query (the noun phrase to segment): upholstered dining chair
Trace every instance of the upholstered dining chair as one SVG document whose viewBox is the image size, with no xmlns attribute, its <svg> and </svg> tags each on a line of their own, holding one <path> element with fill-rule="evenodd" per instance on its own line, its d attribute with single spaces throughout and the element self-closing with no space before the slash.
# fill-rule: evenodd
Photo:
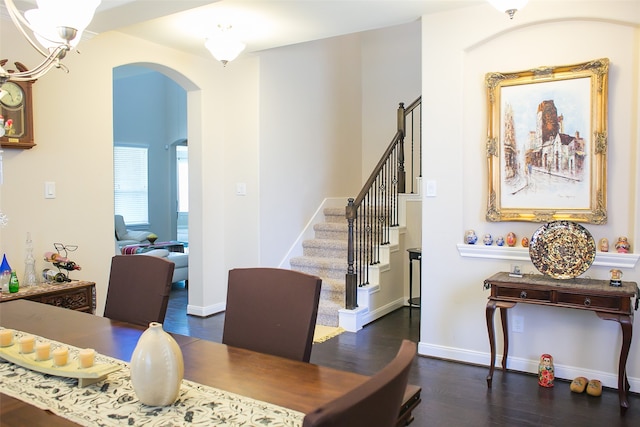
<svg viewBox="0 0 640 427">
<path fill-rule="evenodd" d="M 404 339 L 396 356 L 390 363 L 364 383 L 354 389 L 307 414 L 303 420 L 303 427 L 347 427 L 356 426 L 379 427 L 392 427 L 396 426 L 408 380 L 408 376 L 411 365 L 416 353 L 416 343 Z"/>
<path fill-rule="evenodd" d="M 148 326 L 150 322 L 163 322 L 165 317 L 172 283 L 172 278 L 175 264 L 161 257 L 117 255 L 112 258 L 108 290 L 105 305 L 104 316 L 111 319 L 124 321 L 143 326 Z"/>
<path fill-rule="evenodd" d="M 319 277 L 292 270 L 273 268 L 246 268 L 229 270 L 227 299 L 222 341 L 224 344 L 301 361 L 308 362 L 310 358 L 320 295 L 322 281 Z"/>
</svg>

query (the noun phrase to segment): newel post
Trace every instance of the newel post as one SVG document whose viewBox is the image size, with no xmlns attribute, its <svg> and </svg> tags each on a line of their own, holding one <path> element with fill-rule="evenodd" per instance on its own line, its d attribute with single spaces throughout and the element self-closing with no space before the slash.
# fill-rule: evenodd
<svg viewBox="0 0 640 427">
<path fill-rule="evenodd" d="M 404 103 L 400 102 L 397 113 L 397 127 L 398 133 L 400 133 L 398 153 L 398 193 L 405 193 L 406 184 L 406 180 L 404 164 L 404 139 L 406 131 L 406 125 Z"/>
<path fill-rule="evenodd" d="M 348 267 L 345 284 L 346 285 L 345 304 L 346 309 L 352 310 L 358 307 L 357 302 L 357 276 L 354 269 L 354 222 L 357 217 L 357 210 L 353 198 L 349 198 L 345 211 L 345 215 L 348 223 Z"/>
</svg>

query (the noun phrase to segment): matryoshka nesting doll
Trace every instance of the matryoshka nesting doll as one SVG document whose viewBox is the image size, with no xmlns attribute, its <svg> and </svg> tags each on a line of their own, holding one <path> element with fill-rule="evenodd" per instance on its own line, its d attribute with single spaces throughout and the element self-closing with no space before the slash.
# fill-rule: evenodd
<svg viewBox="0 0 640 427">
<path fill-rule="evenodd" d="M 538 370 L 539 378 L 539 385 L 546 388 L 554 387 L 554 372 L 553 359 L 551 355 L 547 354 L 542 354 L 540 358 L 539 366 Z"/>
</svg>

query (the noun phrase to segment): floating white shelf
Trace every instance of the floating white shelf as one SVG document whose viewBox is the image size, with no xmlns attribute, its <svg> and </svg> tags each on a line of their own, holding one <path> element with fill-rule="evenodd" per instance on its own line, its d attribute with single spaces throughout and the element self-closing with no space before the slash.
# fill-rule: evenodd
<svg viewBox="0 0 640 427">
<path fill-rule="evenodd" d="M 489 246 L 485 245 L 481 245 L 457 244 L 457 249 L 462 257 L 481 258 L 516 261 L 530 261 L 529 251 L 528 248 L 518 247 L 499 246 L 493 245 Z M 622 268 L 634 268 L 640 258 L 640 254 L 632 253 L 600 252 L 596 252 L 596 257 L 593 266 L 600 266 Z"/>
</svg>

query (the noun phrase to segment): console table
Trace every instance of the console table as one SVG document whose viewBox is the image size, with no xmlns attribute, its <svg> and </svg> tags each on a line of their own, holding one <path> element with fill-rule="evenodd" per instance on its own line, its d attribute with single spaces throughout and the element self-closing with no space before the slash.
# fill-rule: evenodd
<svg viewBox="0 0 640 427">
<path fill-rule="evenodd" d="M 20 299 L 24 299 L 42 303 L 94 314 L 96 305 L 95 300 L 96 295 L 95 290 L 95 283 L 86 281 L 73 281 L 62 283 L 44 283 L 29 287 L 21 287 L 17 293 L 1 293 L 0 298 L 0 303 Z"/>
<path fill-rule="evenodd" d="M 491 360 L 487 382 L 488 387 L 491 387 L 496 358 L 495 335 L 493 319 L 496 307 L 500 309 L 504 343 L 502 370 L 506 371 L 508 343 L 507 309 L 514 307 L 518 303 L 522 303 L 578 309 L 591 311 L 604 320 L 612 320 L 620 323 L 623 337 L 618 370 L 618 391 L 621 411 L 625 411 L 628 407 L 627 393 L 630 388 L 626 373 L 626 364 L 631 343 L 634 311 L 638 309 L 639 290 L 636 283 L 623 281 L 620 287 L 611 286 L 608 280 L 583 279 L 579 278 L 562 280 L 536 274 L 528 274 L 521 277 L 512 277 L 506 272 L 500 272 L 483 281 L 485 289 L 492 289 L 486 308 L 486 319 L 491 351 Z M 635 307 L 631 302 L 635 297 Z"/>
</svg>

